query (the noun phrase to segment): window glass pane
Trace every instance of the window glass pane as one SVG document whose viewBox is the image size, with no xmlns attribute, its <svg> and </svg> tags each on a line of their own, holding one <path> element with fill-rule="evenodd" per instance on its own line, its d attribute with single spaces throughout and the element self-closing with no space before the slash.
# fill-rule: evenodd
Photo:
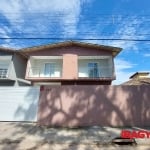
<svg viewBox="0 0 150 150">
<path fill-rule="evenodd" d="M 45 66 L 44 75 L 49 77 L 54 76 L 55 70 L 55 64 L 53 63 L 46 63 Z"/>
<path fill-rule="evenodd" d="M 7 61 L 0 61 L 0 78 L 6 78 L 7 76 L 9 66 L 9 62 Z"/>
<path fill-rule="evenodd" d="M 98 72 L 98 63 L 90 62 L 92 63 L 88 63 L 88 71 L 89 77 L 99 77 Z"/>
<path fill-rule="evenodd" d="M 0 68 L 0 78 L 6 78 L 7 74 L 7 70 L 9 69 L 4 69 Z"/>
</svg>

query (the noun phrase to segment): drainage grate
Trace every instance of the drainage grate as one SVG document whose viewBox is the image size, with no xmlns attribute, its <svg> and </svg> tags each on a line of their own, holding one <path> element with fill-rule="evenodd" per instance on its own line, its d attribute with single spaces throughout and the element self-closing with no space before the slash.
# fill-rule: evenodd
<svg viewBox="0 0 150 150">
<path fill-rule="evenodd" d="M 121 145 L 136 145 L 137 144 L 135 140 L 136 139 L 130 138 L 125 138 L 117 137 L 112 140 L 112 144 Z"/>
</svg>

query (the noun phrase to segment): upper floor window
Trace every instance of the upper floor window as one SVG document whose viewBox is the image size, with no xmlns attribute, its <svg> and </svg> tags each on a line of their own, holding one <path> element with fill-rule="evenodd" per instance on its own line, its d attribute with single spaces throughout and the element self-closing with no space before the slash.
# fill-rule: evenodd
<svg viewBox="0 0 150 150">
<path fill-rule="evenodd" d="M 88 63 L 88 76 L 92 78 L 99 77 L 99 72 L 98 63 L 96 62 L 92 62 Z"/>
</svg>

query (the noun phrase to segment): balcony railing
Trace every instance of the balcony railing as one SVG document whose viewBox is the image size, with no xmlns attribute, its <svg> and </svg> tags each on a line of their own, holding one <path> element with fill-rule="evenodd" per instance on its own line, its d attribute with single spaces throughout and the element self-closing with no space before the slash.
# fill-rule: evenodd
<svg viewBox="0 0 150 150">
<path fill-rule="evenodd" d="M 6 79 L 7 77 L 8 69 L 0 69 L 0 79 Z"/>
<path fill-rule="evenodd" d="M 52 78 L 58 78 L 62 76 L 62 68 L 60 67 L 56 67 L 50 68 L 46 70 L 43 68 L 35 67 L 31 67 L 30 69 L 29 67 L 28 76 L 28 77 L 39 78 L 49 78 L 47 77 Z"/>
<path fill-rule="evenodd" d="M 79 67 L 78 77 L 81 78 L 111 78 L 112 76 L 112 67 Z"/>
<path fill-rule="evenodd" d="M 79 67 L 78 72 L 78 77 L 81 78 L 112 78 L 112 67 Z M 43 69 L 45 68 L 34 67 L 30 67 L 28 73 L 28 77 L 35 78 L 58 78 L 62 77 L 62 68 L 60 67 L 56 67 L 50 68 L 47 70 Z"/>
</svg>

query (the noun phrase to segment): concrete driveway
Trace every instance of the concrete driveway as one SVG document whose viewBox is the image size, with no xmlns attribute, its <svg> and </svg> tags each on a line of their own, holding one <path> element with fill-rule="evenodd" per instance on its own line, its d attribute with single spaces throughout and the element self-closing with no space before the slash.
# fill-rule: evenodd
<svg viewBox="0 0 150 150">
<path fill-rule="evenodd" d="M 35 124 L 36 123 L 31 123 L 5 122 L 0 122 L 0 149 L 3 150 L 32 150 L 36 149 L 43 150 L 128 150 L 150 150 L 150 138 L 148 139 L 136 139 L 137 145 L 133 146 L 125 145 L 127 146 L 112 145 L 111 141 L 116 137 L 120 137 L 121 128 L 101 127 L 94 127 L 76 128 L 72 129 L 68 128 L 50 128 L 40 127 Z"/>
</svg>

